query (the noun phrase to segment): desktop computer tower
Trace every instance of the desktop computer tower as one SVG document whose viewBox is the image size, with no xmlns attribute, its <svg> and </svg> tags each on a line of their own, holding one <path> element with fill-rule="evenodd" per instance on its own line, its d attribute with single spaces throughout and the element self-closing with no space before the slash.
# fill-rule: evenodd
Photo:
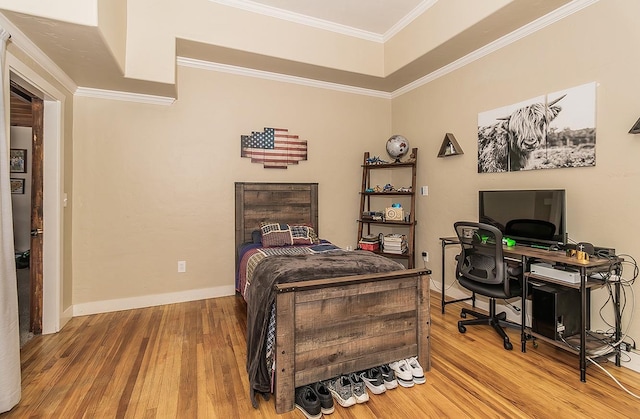
<svg viewBox="0 0 640 419">
<path fill-rule="evenodd" d="M 551 284 L 531 286 L 532 312 L 532 331 L 539 334 L 554 340 L 561 340 L 559 332 L 565 338 L 580 333 L 581 325 L 581 305 L 580 290 Z M 590 326 L 590 289 L 587 289 L 587 311 L 586 324 L 588 330 Z"/>
</svg>

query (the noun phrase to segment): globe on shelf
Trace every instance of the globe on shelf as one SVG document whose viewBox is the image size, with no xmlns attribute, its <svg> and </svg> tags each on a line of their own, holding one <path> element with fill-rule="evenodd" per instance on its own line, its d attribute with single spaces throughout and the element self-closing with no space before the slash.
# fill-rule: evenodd
<svg viewBox="0 0 640 419">
<path fill-rule="evenodd" d="M 409 151 L 410 148 L 408 140 L 402 135 L 394 135 L 388 139 L 386 145 L 386 150 L 389 155 L 394 158 L 396 163 L 399 163 L 401 158 L 405 156 Z"/>
</svg>

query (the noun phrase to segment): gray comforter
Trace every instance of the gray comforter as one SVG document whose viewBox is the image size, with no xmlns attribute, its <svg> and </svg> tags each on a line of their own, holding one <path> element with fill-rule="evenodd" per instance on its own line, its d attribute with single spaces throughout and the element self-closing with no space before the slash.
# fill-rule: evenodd
<svg viewBox="0 0 640 419">
<path fill-rule="evenodd" d="M 403 265 L 385 257 L 366 251 L 353 251 L 336 250 L 328 252 L 310 255 L 273 256 L 262 260 L 255 269 L 252 284 L 246 296 L 248 308 L 247 319 L 247 369 L 249 376 L 251 401 L 256 408 L 255 393 L 269 394 L 271 387 L 270 373 L 265 362 L 266 351 L 265 342 L 267 337 L 270 308 L 275 301 L 274 284 L 363 274 L 395 271 L 404 269 Z"/>
</svg>

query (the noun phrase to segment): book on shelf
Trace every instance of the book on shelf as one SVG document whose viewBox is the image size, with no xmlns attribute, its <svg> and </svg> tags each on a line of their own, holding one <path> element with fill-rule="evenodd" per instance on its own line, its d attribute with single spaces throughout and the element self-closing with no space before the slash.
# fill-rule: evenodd
<svg viewBox="0 0 640 419">
<path fill-rule="evenodd" d="M 371 235 L 364 235 L 362 236 L 360 241 L 363 242 L 379 243 L 379 236 L 370 234 Z"/>
<path fill-rule="evenodd" d="M 388 243 L 397 242 L 397 243 L 406 242 L 407 239 L 405 235 L 397 234 L 388 234 L 383 237 L 383 241 L 384 243 Z"/>
<path fill-rule="evenodd" d="M 384 243 L 383 245 L 385 249 L 402 249 L 408 247 L 407 244 L 408 243 Z"/>
<path fill-rule="evenodd" d="M 398 238 L 394 237 L 389 241 L 386 236 L 383 239 L 382 247 L 384 252 L 394 254 L 403 254 L 408 252 L 408 243 L 405 236 Z"/>
<path fill-rule="evenodd" d="M 399 249 L 401 250 L 393 249 L 389 249 L 385 247 L 384 250 L 385 253 L 396 254 L 403 254 L 407 253 L 408 249 L 409 248 Z"/>
<path fill-rule="evenodd" d="M 408 244 L 406 240 L 401 241 L 397 242 L 389 242 L 385 240 L 383 243 L 383 248 L 384 252 L 391 253 L 405 253 L 408 249 Z"/>
</svg>

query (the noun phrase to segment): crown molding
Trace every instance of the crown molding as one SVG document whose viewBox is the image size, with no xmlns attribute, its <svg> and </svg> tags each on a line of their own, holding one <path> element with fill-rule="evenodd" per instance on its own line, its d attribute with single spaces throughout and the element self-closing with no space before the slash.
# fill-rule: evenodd
<svg viewBox="0 0 640 419">
<path fill-rule="evenodd" d="M 0 12 L 0 25 L 11 34 L 10 42 L 22 51 L 39 65 L 53 77 L 66 89 L 73 94 L 76 90 L 77 86 L 74 81 L 26 36 Z"/>
<path fill-rule="evenodd" d="M 600 1 L 598 0 L 575 0 L 534 21 L 459 59 L 417 80 L 402 87 L 391 93 L 392 99 L 399 96 L 446 75 L 475 61 L 511 44 L 536 32 L 573 14 Z"/>
<path fill-rule="evenodd" d="M 287 75 L 181 57 L 177 57 L 177 64 L 183 66 L 289 83 L 387 99 L 395 98 L 448 74 L 542 29 L 577 12 L 598 2 L 600 0 L 575 0 L 562 7 L 459 59 L 429 74 L 390 93 L 382 91 L 367 89 Z M 11 35 L 11 41 L 48 72 L 69 91 L 79 96 L 170 106 L 176 98 L 79 87 L 45 54 L 38 48 L 0 12 L 0 26 L 4 27 Z M 246 0 L 208 0 L 218 3 L 261 13 L 258 9 L 271 9 L 287 15 L 282 10 L 264 6 L 258 7 L 256 3 Z M 434 4 L 438 0 L 427 0 L 415 9 L 384 36 L 391 36 L 391 31 L 401 29 Z M 334 27 L 339 25 L 329 24 Z"/>
<path fill-rule="evenodd" d="M 321 19 L 315 18 L 273 7 L 261 4 L 248 0 L 209 0 L 209 1 L 226 6 L 233 7 L 239 9 L 288 21 L 349 36 L 379 43 L 383 43 L 383 35 L 350 27 Z"/>
<path fill-rule="evenodd" d="M 350 86 L 334 83 L 321 81 L 295 76 L 287 75 L 242 67 L 216 63 L 184 57 L 178 57 L 177 64 L 181 66 L 220 72 L 275 81 L 295 84 L 343 92 L 387 99 L 391 99 L 391 94 L 387 92 Z"/>
<path fill-rule="evenodd" d="M 124 92 L 99 89 L 83 87 L 78 87 L 74 96 L 124 101 L 141 103 L 167 106 L 175 103 L 175 98 L 170 97 L 158 96 L 143 94 Z"/>
<path fill-rule="evenodd" d="M 411 12 L 405 16 L 388 30 L 388 31 L 383 34 L 382 38 L 383 42 L 387 41 L 397 34 L 414 20 L 437 3 L 438 0 L 424 0 L 417 6 Z"/>
</svg>

